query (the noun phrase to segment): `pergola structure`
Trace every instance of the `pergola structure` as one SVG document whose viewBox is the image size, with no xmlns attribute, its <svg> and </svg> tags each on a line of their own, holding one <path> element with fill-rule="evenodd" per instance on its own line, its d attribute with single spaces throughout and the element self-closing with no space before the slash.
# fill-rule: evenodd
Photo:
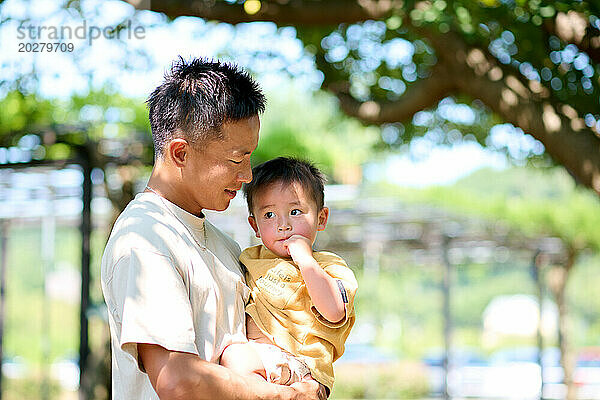
<svg viewBox="0 0 600 400">
<path fill-rule="evenodd" d="M 565 249 L 560 239 L 552 237 L 529 237 L 499 222 L 450 213 L 437 208 L 407 203 L 396 197 L 362 197 L 351 188 L 339 187 L 333 196 L 326 195 L 327 203 L 332 210 L 327 229 L 317 237 L 317 247 L 345 254 L 355 254 L 357 258 L 362 258 L 365 271 L 377 275 L 381 265 L 381 256 L 390 250 L 398 247 L 407 248 L 416 264 L 444 267 L 441 288 L 443 295 L 442 303 L 444 326 L 444 355 L 443 364 L 445 379 L 449 370 L 450 351 L 452 346 L 453 317 L 451 311 L 453 281 L 452 276 L 456 266 L 471 261 L 483 264 L 492 262 L 499 253 L 508 253 L 509 260 L 530 266 L 531 277 L 536 286 L 538 301 L 542 305 L 543 287 L 540 271 L 542 267 L 540 254 L 544 256 L 544 265 L 562 263 L 565 256 Z M 248 229 L 235 232 L 235 226 L 248 215 L 244 203 L 232 204 L 226 213 L 209 213 L 207 217 L 220 227 L 231 227 L 229 232 L 239 243 L 250 244 L 247 235 L 253 233 Z M 537 339 L 539 350 L 543 348 L 541 329 L 538 329 Z M 450 399 L 446 380 L 443 394 L 445 399 Z M 538 351 L 538 364 L 543 368 L 540 351 Z M 540 322 L 542 310 L 540 305 Z"/>
<path fill-rule="evenodd" d="M 443 266 L 442 289 L 443 293 L 444 343 L 443 367 L 444 371 L 444 398 L 449 399 L 447 376 L 449 369 L 450 351 L 452 347 L 453 318 L 451 313 L 452 283 L 452 272 L 456 265 L 471 261 L 479 263 L 488 263 L 493 261 L 498 250 L 510 252 L 510 260 L 522 260 L 524 264 L 531 266 L 531 275 L 536 284 L 538 301 L 540 305 L 540 322 L 543 302 L 540 255 L 544 255 L 546 263 L 561 263 L 565 257 L 563 245 L 560 239 L 551 237 L 528 237 L 519 232 L 514 231 L 504 224 L 450 213 L 435 208 L 418 205 L 411 206 L 397 199 L 363 198 L 360 206 L 336 211 L 330 222 L 327 248 L 340 248 L 359 245 L 364 255 L 364 267 L 374 269 L 378 272 L 380 256 L 387 250 L 401 245 L 413 253 L 415 261 L 419 264 Z M 538 363 L 542 369 L 541 356 L 543 343 L 540 323 L 537 336 L 538 346 Z M 358 223 L 362 227 L 356 230 Z"/>
<path fill-rule="evenodd" d="M 335 212 L 332 216 L 322 246 L 340 251 L 344 249 L 363 252 L 365 269 L 378 272 L 380 255 L 390 247 L 401 246 L 408 248 L 419 263 L 440 265 L 444 267 L 443 285 L 444 334 L 445 348 L 444 367 L 447 373 L 450 348 L 452 344 L 452 316 L 450 310 L 452 291 L 452 267 L 466 259 L 475 259 L 484 262 L 499 248 L 510 250 L 513 259 L 518 258 L 531 262 L 533 275 L 539 286 L 539 254 L 560 261 L 564 256 L 561 241 L 555 238 L 529 238 L 502 225 L 464 216 L 452 215 L 438 209 L 419 206 L 409 206 L 397 199 L 363 198 L 355 202 L 343 198 L 336 202 Z M 102 168 L 110 163 L 118 165 L 141 164 L 140 157 L 128 151 L 121 151 L 118 156 L 107 154 L 106 149 L 122 149 L 131 146 L 139 146 L 140 140 L 131 139 L 127 141 L 106 143 L 87 141 L 83 144 L 69 145 L 72 150 L 71 157 L 59 160 L 26 160 L 0 163 L 0 169 L 18 170 L 39 167 L 59 169 L 75 165 L 80 168 L 83 176 L 81 198 L 83 206 L 79 229 L 82 240 L 81 253 L 81 291 L 79 349 L 80 383 L 85 379 L 86 365 L 90 353 L 88 329 L 88 313 L 90 306 L 90 239 L 92 231 L 91 211 L 92 193 L 92 170 L 97 167 Z M 2 253 L 0 275 L 0 345 L 4 318 L 4 272 L 6 268 L 6 236 L 2 235 L 0 243 Z M 62 127 L 63 132 L 54 132 L 53 137 L 59 140 L 64 133 L 69 134 L 73 131 Z M 538 337 L 540 347 L 542 346 L 540 333 Z M 446 386 L 445 397 L 450 398 Z M 105 153 L 99 152 L 98 148 L 103 148 Z M 228 219 L 227 214 L 218 217 Z M 102 155 L 102 160 L 98 160 L 98 154 Z M 230 221 L 233 227 L 237 221 Z"/>
<path fill-rule="evenodd" d="M 89 312 L 92 305 L 90 301 L 90 249 L 92 229 L 92 172 L 95 167 L 103 169 L 108 165 L 118 166 L 148 163 L 147 152 L 144 146 L 148 144 L 149 136 L 140 132 L 133 132 L 128 139 L 105 139 L 98 141 L 91 140 L 87 134 L 87 127 L 54 125 L 27 135 L 37 137 L 37 147 L 48 148 L 56 143 L 66 144 L 70 151 L 69 156 L 61 159 L 31 158 L 36 149 L 20 149 L 16 146 L 0 148 L 7 155 L 14 155 L 0 160 L 0 170 L 59 169 L 75 166 L 81 170 L 82 178 L 81 196 L 82 208 L 79 229 L 81 240 L 80 258 L 81 266 L 81 286 L 79 319 L 80 323 L 78 360 L 79 368 L 79 382 L 83 382 L 87 372 L 88 360 L 90 354 L 89 335 Z M 5 275 L 7 267 L 7 224 L 0 212 L 1 225 L 0 238 L 0 251 L 2 252 L 0 260 L 0 360 L 2 357 L 2 344 L 5 315 Z M 80 398 L 86 398 L 80 385 Z M 1 362 L 0 364 L 0 397 L 1 393 Z M 15 134 L 16 137 L 24 135 Z"/>
<path fill-rule="evenodd" d="M 79 346 L 79 357 L 80 379 L 84 376 L 87 360 L 90 353 L 88 329 L 88 320 L 87 311 L 90 305 L 90 242 L 92 230 L 91 217 L 92 185 L 91 175 L 92 167 L 88 153 L 84 151 L 78 151 L 77 156 L 72 159 L 45 161 L 32 161 L 17 163 L 10 163 L 0 164 L 0 169 L 18 170 L 27 168 L 44 167 L 50 167 L 56 169 L 60 169 L 67 166 L 76 165 L 80 167 L 83 176 L 82 193 L 82 211 L 79 229 L 82 241 L 81 246 L 81 303 L 79 317 L 80 323 Z M 2 220 L 2 263 L 0 267 L 0 296 L 1 300 L 0 307 L 0 360 L 2 355 L 2 343 L 5 315 L 5 277 L 7 266 L 7 234 L 6 223 Z M 1 394 L 1 382 L 0 378 L 0 396 Z"/>
</svg>

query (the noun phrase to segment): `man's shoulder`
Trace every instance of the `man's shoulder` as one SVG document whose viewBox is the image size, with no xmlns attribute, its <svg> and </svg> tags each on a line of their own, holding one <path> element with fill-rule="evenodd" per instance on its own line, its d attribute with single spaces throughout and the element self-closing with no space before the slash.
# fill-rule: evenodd
<svg viewBox="0 0 600 400">
<path fill-rule="evenodd" d="M 177 230 L 173 228 L 173 220 L 167 211 L 158 202 L 154 201 L 153 196 L 146 194 L 138 194 L 125 208 L 116 220 L 108 240 L 105 251 L 110 251 L 115 253 L 119 253 L 123 250 L 128 251 L 133 247 L 142 248 L 147 248 L 152 251 L 159 253 L 167 253 L 164 244 L 174 241 L 178 237 Z"/>
<path fill-rule="evenodd" d="M 118 217 L 117 222 L 134 218 L 140 218 L 146 220 L 161 220 L 163 215 L 166 210 L 164 206 L 158 201 L 156 201 L 156 196 L 146 193 L 140 193 L 132 200 L 128 204 Z"/>
<path fill-rule="evenodd" d="M 229 252 L 235 255 L 236 259 L 238 258 L 241 252 L 239 244 L 232 238 L 227 234 L 207 220 L 205 220 L 205 229 L 210 230 L 219 240 Z"/>
</svg>

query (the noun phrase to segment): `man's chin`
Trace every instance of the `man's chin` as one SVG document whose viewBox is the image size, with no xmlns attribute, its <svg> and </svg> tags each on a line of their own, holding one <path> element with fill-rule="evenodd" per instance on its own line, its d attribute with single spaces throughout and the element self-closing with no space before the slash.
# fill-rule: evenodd
<svg viewBox="0 0 600 400">
<path fill-rule="evenodd" d="M 226 201 L 228 202 L 217 205 L 216 205 L 209 207 L 205 207 L 204 209 L 215 211 L 219 212 L 224 211 L 229 207 L 230 203 L 230 201 L 228 200 Z"/>
<path fill-rule="evenodd" d="M 213 210 L 219 212 L 225 211 L 229 206 L 229 202 L 228 204 L 222 207 L 218 207 Z"/>
</svg>

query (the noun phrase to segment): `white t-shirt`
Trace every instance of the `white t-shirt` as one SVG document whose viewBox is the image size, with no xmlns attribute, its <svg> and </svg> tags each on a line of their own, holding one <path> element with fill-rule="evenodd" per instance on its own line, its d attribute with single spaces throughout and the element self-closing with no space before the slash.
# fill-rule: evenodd
<svg viewBox="0 0 600 400">
<path fill-rule="evenodd" d="M 238 260 L 240 249 L 235 242 L 203 218 L 196 217 L 154 193 L 140 193 L 125 209 L 116 221 L 103 254 L 101 272 L 102 289 L 107 306 L 111 333 L 112 359 L 113 398 L 119 400 L 158 399 L 138 358 L 137 343 L 157 344 L 169 350 L 195 354 L 207 361 L 217 363 L 223 349 L 231 342 L 246 342 L 244 306 L 249 293 L 244 281 L 242 269 Z"/>
</svg>

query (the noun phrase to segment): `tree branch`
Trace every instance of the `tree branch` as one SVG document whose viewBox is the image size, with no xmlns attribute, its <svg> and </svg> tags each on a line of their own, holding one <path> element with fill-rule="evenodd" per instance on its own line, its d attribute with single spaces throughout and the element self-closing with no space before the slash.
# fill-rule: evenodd
<svg viewBox="0 0 600 400">
<path fill-rule="evenodd" d="M 164 1 L 151 1 L 151 10 L 163 13 L 172 18 L 180 16 L 195 16 L 210 20 L 216 20 L 233 24 L 257 21 L 267 21 L 274 22 L 280 25 L 300 25 L 311 26 L 334 25 L 342 23 L 354 23 L 370 19 L 377 19 L 382 18 L 390 14 L 394 8 L 401 7 L 403 2 L 399 0 L 329 0 L 325 1 L 307 0 L 260 0 L 260 9 L 254 14 L 248 14 L 245 10 L 243 4 L 230 4 L 223 1 L 213 0 L 164 0 Z M 137 0 L 124 0 L 134 5 Z"/>
<path fill-rule="evenodd" d="M 419 80 L 409 86 L 399 100 L 391 102 L 380 102 L 370 101 L 362 102 L 355 99 L 349 94 L 347 88 L 342 85 L 330 85 L 325 88 L 338 96 L 341 109 L 348 115 L 356 118 L 365 123 L 374 124 L 407 121 L 417 112 L 433 107 L 441 100 L 449 95 L 454 89 L 452 80 L 448 78 L 444 69 L 439 64 L 434 67 L 430 76 Z"/>
<path fill-rule="evenodd" d="M 478 48 L 470 48 L 456 35 L 449 33 L 442 36 L 431 36 L 432 42 L 438 54 L 450 69 L 458 92 L 479 99 L 502 118 L 530 134 L 544 144 L 546 152 L 557 162 L 563 165 L 579 183 L 591 188 L 600 195 L 600 139 L 596 133 L 587 127 L 575 109 L 565 104 L 560 104 L 550 97 L 549 90 L 536 81 L 526 81 L 518 71 L 507 73 L 508 69 L 501 68 L 494 57 Z"/>
</svg>

